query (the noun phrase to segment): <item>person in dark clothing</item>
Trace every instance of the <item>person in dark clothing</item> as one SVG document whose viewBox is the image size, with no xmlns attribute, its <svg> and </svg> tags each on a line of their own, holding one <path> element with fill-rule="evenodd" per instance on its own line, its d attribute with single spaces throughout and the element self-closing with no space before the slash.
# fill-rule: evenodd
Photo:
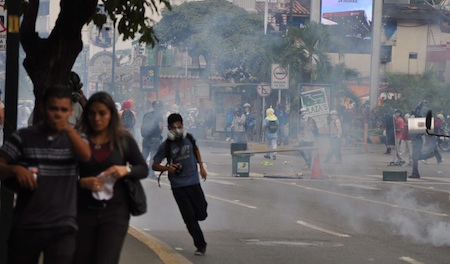
<svg viewBox="0 0 450 264">
<path fill-rule="evenodd" d="M 91 153 L 86 140 L 73 128 L 69 125 L 68 120 L 72 112 L 71 90 L 64 86 L 48 87 L 43 97 L 44 113 L 44 120 L 36 125 L 18 130 L 6 141 L 0 151 L 0 178 L 5 186 L 17 193 L 16 205 L 14 209 L 12 229 L 8 240 L 8 263 L 37 264 L 41 253 L 43 253 L 44 263 L 71 263 L 75 247 L 75 240 L 77 227 L 76 216 L 76 203 L 77 173 L 78 161 L 86 161 L 90 159 Z"/>
<path fill-rule="evenodd" d="M 141 127 L 141 135 L 143 139 L 142 144 L 142 154 L 145 161 L 150 153 L 150 164 L 154 163 L 153 162 L 153 156 L 155 155 L 159 145 L 161 144 L 163 127 L 163 110 L 162 103 L 158 101 L 154 101 L 152 104 L 153 110 L 149 112 L 144 115 L 143 120 Z M 150 169 L 149 172 L 149 178 L 156 178 L 154 171 Z"/>
<path fill-rule="evenodd" d="M 148 167 L 140 152 L 137 144 L 129 132 L 121 125 L 114 101 L 108 93 L 100 92 L 91 96 L 86 105 L 80 128 L 88 137 L 92 156 L 89 160 L 80 164 L 80 176 L 78 192 L 78 221 L 79 231 L 77 237 L 76 249 L 73 264 L 110 264 L 119 263 L 121 250 L 128 228 L 130 216 L 128 203 L 127 188 L 124 181 L 127 178 L 142 179 L 146 177 L 148 172 Z"/>
<path fill-rule="evenodd" d="M 207 173 L 204 167 L 200 153 L 192 136 L 187 134 L 183 127 L 183 120 L 180 114 L 171 114 L 168 118 L 168 127 L 169 131 L 167 140 L 162 143 L 154 157 L 154 161 L 152 167 L 154 171 L 168 171 L 168 176 L 174 197 L 177 203 L 183 219 L 197 249 L 194 254 L 201 256 L 205 254 L 207 244 L 198 222 L 206 219 L 207 215 L 207 203 L 202 189 L 200 183 L 197 163 L 199 164 L 201 177 L 206 181 Z M 166 158 L 169 166 L 165 166 L 160 163 Z"/>
</svg>

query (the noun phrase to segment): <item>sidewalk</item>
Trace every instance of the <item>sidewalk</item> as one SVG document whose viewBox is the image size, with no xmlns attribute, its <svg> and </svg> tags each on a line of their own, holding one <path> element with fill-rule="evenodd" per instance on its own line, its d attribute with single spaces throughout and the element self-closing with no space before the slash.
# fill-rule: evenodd
<svg viewBox="0 0 450 264">
<path fill-rule="evenodd" d="M 158 256 L 155 252 L 142 242 L 133 236 L 128 232 L 122 251 L 120 261 L 119 263 L 124 264 L 144 264 L 153 263 L 160 264 L 164 263 Z"/>
<path fill-rule="evenodd" d="M 162 264 L 166 263 L 175 264 L 192 264 L 192 263 L 168 245 L 149 234 L 142 231 L 130 225 L 126 238 L 119 263 L 124 264 L 146 264 L 151 263 Z"/>
</svg>

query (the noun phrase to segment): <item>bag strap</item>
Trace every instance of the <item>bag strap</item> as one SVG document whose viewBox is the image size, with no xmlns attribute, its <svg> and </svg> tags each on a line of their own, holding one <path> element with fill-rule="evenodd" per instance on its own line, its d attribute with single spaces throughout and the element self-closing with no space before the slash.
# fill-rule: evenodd
<svg viewBox="0 0 450 264">
<path fill-rule="evenodd" d="M 163 143 L 164 145 L 165 156 L 167 160 L 166 166 L 168 166 L 170 162 L 170 143 L 167 138 Z M 198 148 L 193 137 L 189 132 L 188 134 L 187 132 L 186 137 L 191 143 L 193 147 L 193 149 L 194 155 L 198 163 L 198 159 L 197 152 Z M 160 181 L 163 171 L 161 171 L 158 176 L 157 183 L 158 181 L 158 185 L 161 189 Z"/>
</svg>

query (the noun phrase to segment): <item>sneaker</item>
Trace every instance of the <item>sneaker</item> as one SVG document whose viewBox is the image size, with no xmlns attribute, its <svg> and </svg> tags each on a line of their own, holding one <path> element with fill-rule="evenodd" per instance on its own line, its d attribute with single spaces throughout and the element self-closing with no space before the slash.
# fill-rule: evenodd
<svg viewBox="0 0 450 264">
<path fill-rule="evenodd" d="M 276 160 L 276 156 L 273 156 L 272 159 L 275 160 Z"/>
<path fill-rule="evenodd" d="M 231 140 L 232 139 L 228 137 L 227 139 L 226 137 L 226 140 L 227 142 Z"/>
<path fill-rule="evenodd" d="M 415 178 L 419 179 L 420 177 L 420 175 L 413 174 L 407 177 L 410 178 Z"/>
<path fill-rule="evenodd" d="M 198 248 L 194 253 L 194 255 L 200 256 L 204 256 L 206 251 L 206 248 Z"/>
<path fill-rule="evenodd" d="M 232 142 L 234 142 L 234 139 L 229 140 Z"/>
<path fill-rule="evenodd" d="M 395 162 L 391 162 L 387 165 L 390 166 L 397 166 L 397 163 Z"/>
<path fill-rule="evenodd" d="M 437 161 L 437 164 L 439 164 L 444 162 L 444 159 L 440 159 L 442 160 Z"/>
<path fill-rule="evenodd" d="M 270 155 L 267 154 L 263 156 L 265 157 L 263 158 L 270 159 Z"/>
<path fill-rule="evenodd" d="M 424 164 L 429 164 L 427 160 L 422 160 L 420 161 Z"/>
</svg>

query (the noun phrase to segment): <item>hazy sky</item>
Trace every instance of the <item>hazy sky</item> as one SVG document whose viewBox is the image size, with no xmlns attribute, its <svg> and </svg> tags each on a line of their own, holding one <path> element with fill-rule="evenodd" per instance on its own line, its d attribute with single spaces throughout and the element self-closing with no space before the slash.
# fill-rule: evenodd
<svg viewBox="0 0 450 264">
<path fill-rule="evenodd" d="M 366 13 L 367 19 L 372 22 L 372 12 L 373 0 L 322 0 L 322 13 L 337 12 L 357 10 L 364 10 Z"/>
</svg>

